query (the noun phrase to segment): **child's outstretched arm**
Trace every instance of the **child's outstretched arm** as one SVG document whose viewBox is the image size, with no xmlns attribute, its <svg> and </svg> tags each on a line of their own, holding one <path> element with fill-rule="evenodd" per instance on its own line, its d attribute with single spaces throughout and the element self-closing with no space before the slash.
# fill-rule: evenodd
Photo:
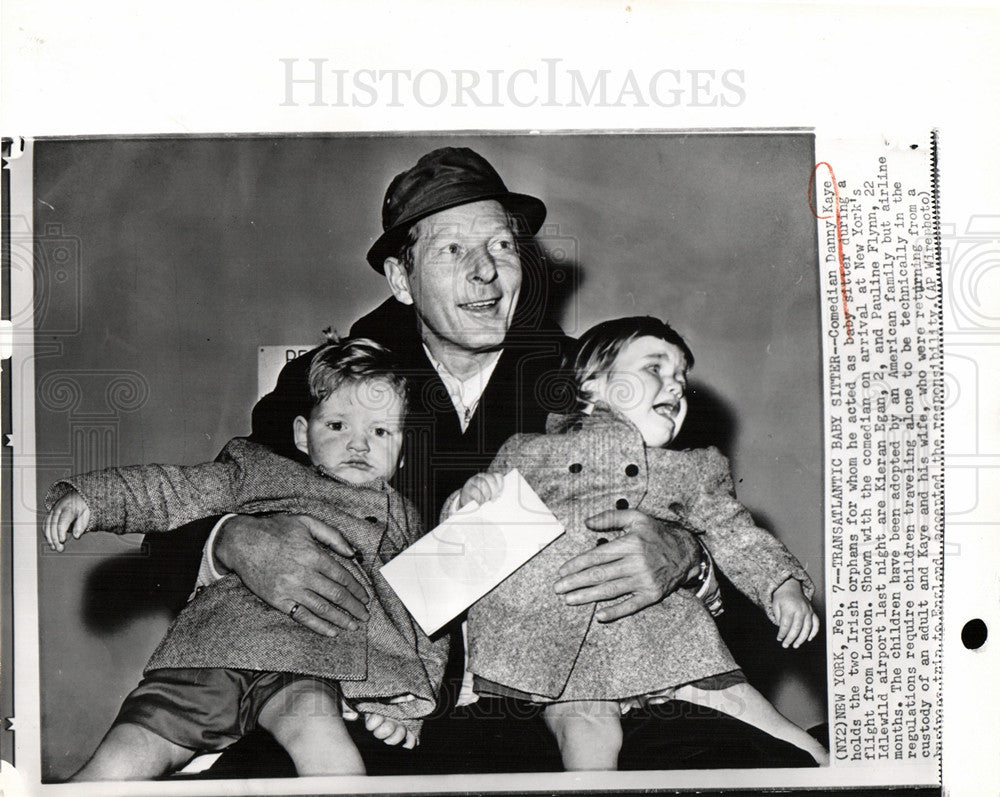
<svg viewBox="0 0 1000 797">
<path fill-rule="evenodd" d="M 46 497 L 46 505 L 54 508 L 65 495 L 75 493 L 83 497 L 91 512 L 90 527 L 117 534 L 163 532 L 200 518 L 231 511 L 235 505 L 234 481 L 240 477 L 240 469 L 231 462 L 218 461 L 194 466 L 157 465 L 120 467 L 74 475 L 58 481 L 51 487 Z"/>
<path fill-rule="evenodd" d="M 756 526 L 748 510 L 736 499 L 728 461 L 717 449 L 703 449 L 694 463 L 696 487 L 690 505 L 684 508 L 684 521 L 693 527 L 703 531 L 701 538 L 718 566 L 735 587 L 761 607 L 776 625 L 781 625 L 775 613 L 773 600 L 779 589 L 790 579 L 798 582 L 798 590 L 807 599 L 815 590 L 811 578 L 803 566 L 774 535 Z"/>
<path fill-rule="evenodd" d="M 74 539 L 78 539 L 88 530 L 91 514 L 89 507 L 83 497 L 75 490 L 71 489 L 56 502 L 46 516 L 44 523 L 44 532 L 50 548 L 60 552 L 64 550 L 67 535 L 71 532 Z"/>
<path fill-rule="evenodd" d="M 794 578 L 788 578 L 772 593 L 772 608 L 776 625 L 779 627 L 777 638 L 784 648 L 792 647 L 797 648 L 805 642 L 813 639 L 819 631 L 821 621 L 803 591 L 801 582 Z"/>
</svg>

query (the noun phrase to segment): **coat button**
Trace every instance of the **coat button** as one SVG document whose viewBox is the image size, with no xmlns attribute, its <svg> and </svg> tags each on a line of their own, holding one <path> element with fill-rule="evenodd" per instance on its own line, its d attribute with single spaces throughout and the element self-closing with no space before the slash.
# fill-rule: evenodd
<svg viewBox="0 0 1000 797">
<path fill-rule="evenodd" d="M 608 543 L 608 539 L 604 537 L 601 537 L 596 540 L 596 545 L 599 546 L 603 545 Z"/>
<path fill-rule="evenodd" d="M 373 516 L 370 515 L 365 518 L 366 521 L 370 523 L 375 524 L 379 523 L 379 519 L 377 517 Z"/>
<path fill-rule="evenodd" d="M 582 463 L 571 463 L 568 468 L 569 472 L 575 474 L 582 472 Z"/>
<path fill-rule="evenodd" d="M 629 464 L 625 469 L 626 476 L 632 478 L 637 476 L 639 472 L 638 466 L 634 464 Z"/>
<path fill-rule="evenodd" d="M 629 504 L 628 500 L 624 498 L 621 498 L 616 501 L 615 507 L 619 510 L 624 510 L 629 508 Z"/>
</svg>

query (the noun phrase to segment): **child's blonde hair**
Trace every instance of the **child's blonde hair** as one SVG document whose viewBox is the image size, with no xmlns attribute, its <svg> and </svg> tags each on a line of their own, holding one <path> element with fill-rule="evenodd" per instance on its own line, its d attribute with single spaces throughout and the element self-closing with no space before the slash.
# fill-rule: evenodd
<svg viewBox="0 0 1000 797">
<path fill-rule="evenodd" d="M 368 338 L 346 338 L 328 344 L 319 349 L 312 358 L 308 375 L 308 386 L 315 405 L 322 402 L 343 385 L 379 380 L 387 382 L 404 402 L 404 411 L 408 402 L 408 385 L 406 377 L 399 372 L 398 364 L 390 351 L 380 344 Z"/>
</svg>

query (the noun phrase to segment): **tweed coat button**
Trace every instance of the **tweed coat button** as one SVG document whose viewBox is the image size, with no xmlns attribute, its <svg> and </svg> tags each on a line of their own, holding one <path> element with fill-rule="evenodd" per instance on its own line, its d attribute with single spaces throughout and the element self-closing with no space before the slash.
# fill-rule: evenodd
<svg viewBox="0 0 1000 797">
<path fill-rule="evenodd" d="M 366 521 L 370 523 L 375 524 L 379 523 L 379 519 L 377 517 L 373 516 L 370 515 L 365 518 Z"/>
<path fill-rule="evenodd" d="M 632 478 L 637 476 L 639 472 L 638 466 L 634 464 L 629 464 L 625 469 L 626 476 Z"/>
<path fill-rule="evenodd" d="M 568 469 L 570 473 L 576 474 L 582 471 L 582 463 L 571 463 Z"/>
<path fill-rule="evenodd" d="M 628 500 L 624 498 L 621 498 L 616 501 L 615 507 L 619 510 L 624 510 L 629 508 L 629 504 Z"/>
</svg>

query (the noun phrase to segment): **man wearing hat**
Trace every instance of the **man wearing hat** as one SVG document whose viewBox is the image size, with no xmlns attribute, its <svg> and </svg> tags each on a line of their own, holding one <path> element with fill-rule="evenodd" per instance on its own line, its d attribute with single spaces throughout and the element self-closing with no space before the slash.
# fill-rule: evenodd
<svg viewBox="0 0 1000 797">
<path fill-rule="evenodd" d="M 393 297 L 352 325 L 351 336 L 367 336 L 395 351 L 412 385 L 409 427 L 396 486 L 421 508 L 427 528 L 433 528 L 444 499 L 474 473 L 484 471 L 501 445 L 515 432 L 543 432 L 547 413 L 564 409 L 555 377 L 564 347 L 572 343 L 557 325 L 546 320 L 536 292 L 544 290 L 544 276 L 532 242 L 547 213 L 541 200 L 509 191 L 489 162 L 467 148 L 440 148 L 391 181 L 382 208 L 383 233 L 367 253 L 369 265 L 387 278 Z M 366 620 L 365 591 L 328 551 L 348 557 L 353 553 L 338 531 L 307 517 L 237 517 L 220 522 L 208 544 L 204 571 L 235 571 L 258 596 L 320 634 Z M 452 628 L 451 661 L 437 715 L 426 722 L 421 747 L 412 751 L 384 744 L 358 726 L 354 735 L 370 774 L 500 772 L 561 769 L 558 748 L 542 721 L 539 707 L 512 699 L 459 697 L 463 663 L 462 637 L 457 622 Z M 587 521 L 594 529 L 622 529 L 626 534 L 567 563 L 554 589 L 575 605 L 628 597 L 597 612 L 597 621 L 608 622 L 646 607 L 684 584 L 696 585 L 707 569 L 702 548 L 684 528 L 629 509 L 607 511 Z M 799 751 L 723 714 L 668 702 L 624 716 L 621 769 L 648 769 L 794 765 L 810 759 Z M 274 390 L 254 407 L 252 439 L 294 459 L 302 456 L 292 442 L 292 420 L 310 405 L 306 381 L 312 351 L 285 366 Z M 217 765 L 217 774 L 262 761 L 242 743 Z M 243 775 L 277 774 L 252 768 Z"/>
</svg>

